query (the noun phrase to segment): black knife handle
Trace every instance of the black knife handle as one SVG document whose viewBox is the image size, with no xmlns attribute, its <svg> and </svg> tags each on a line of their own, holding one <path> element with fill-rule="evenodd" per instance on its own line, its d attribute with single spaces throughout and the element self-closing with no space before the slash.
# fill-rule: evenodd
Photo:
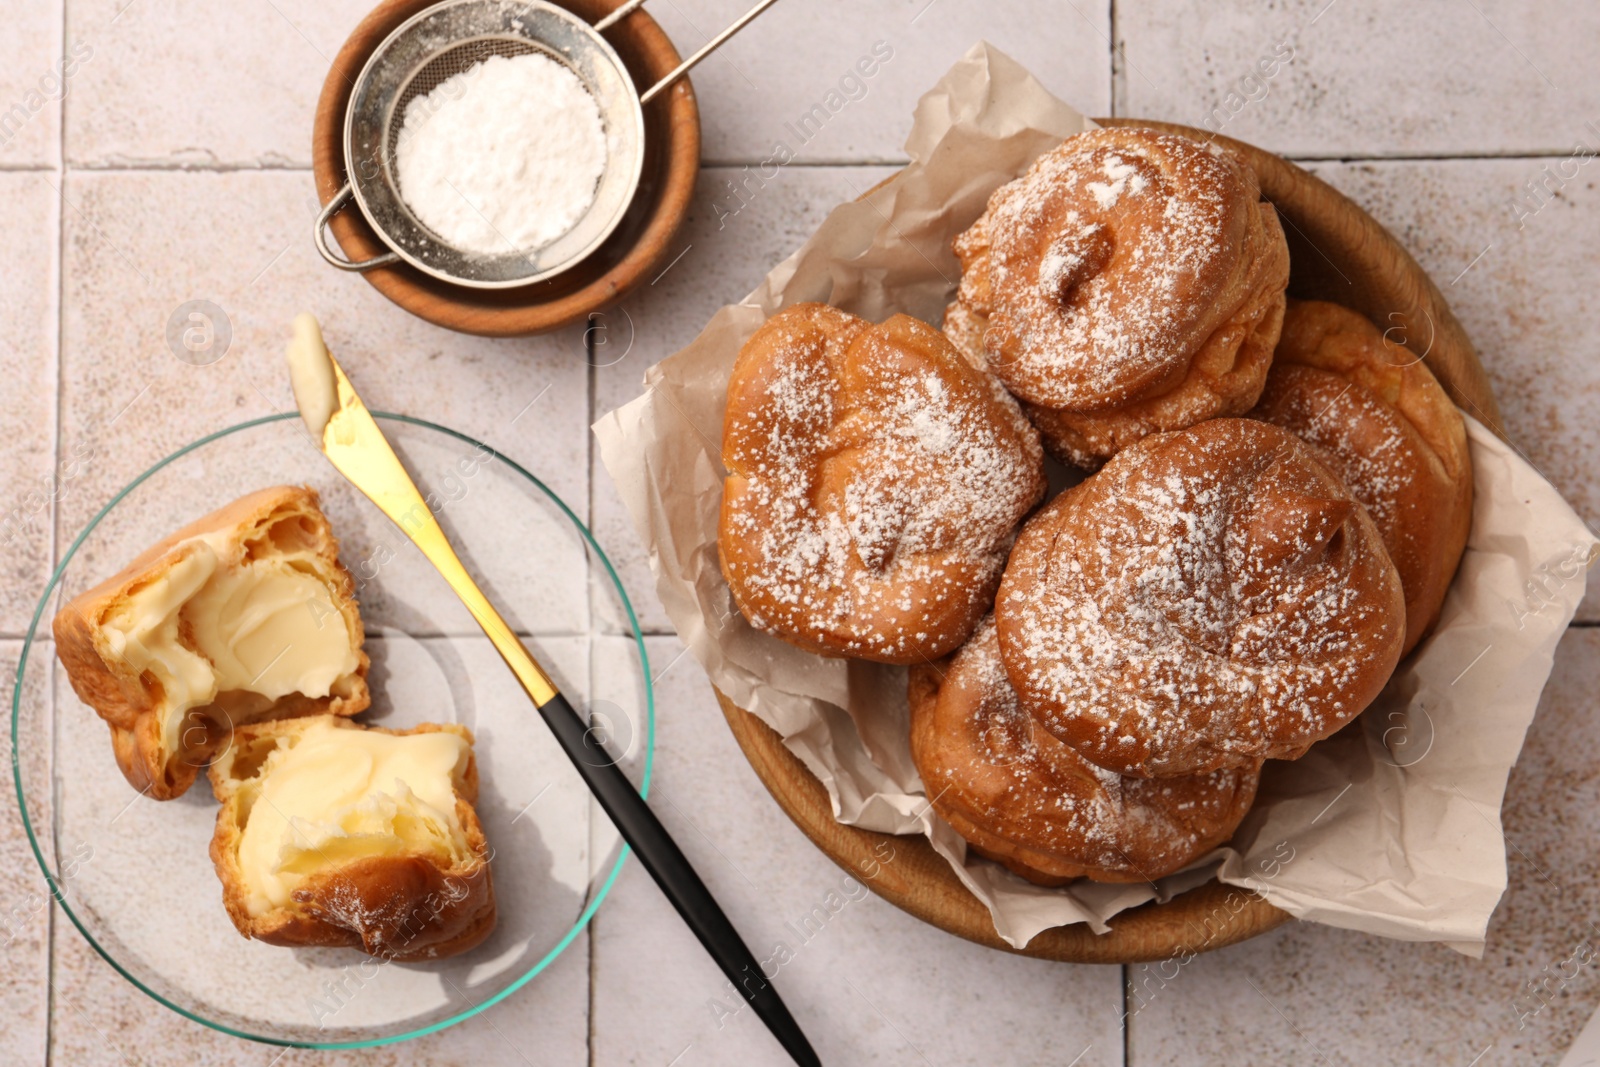
<svg viewBox="0 0 1600 1067">
<path fill-rule="evenodd" d="M 721 969 L 795 1061 L 803 1067 L 821 1067 L 821 1062 L 754 957 L 681 850 L 581 716 L 559 693 L 538 710 L 598 802 L 654 880 Z"/>
</svg>

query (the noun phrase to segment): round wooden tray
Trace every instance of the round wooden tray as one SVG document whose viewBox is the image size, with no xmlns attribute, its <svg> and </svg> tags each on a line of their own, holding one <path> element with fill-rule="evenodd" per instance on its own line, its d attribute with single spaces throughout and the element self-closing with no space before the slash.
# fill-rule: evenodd
<svg viewBox="0 0 1600 1067">
<path fill-rule="evenodd" d="M 697 103 L 687 76 L 645 106 L 645 150 L 643 175 L 631 207 L 613 235 L 583 262 L 557 276 L 531 285 L 499 290 L 472 289 L 436 279 L 405 263 L 369 270 L 362 275 L 388 299 L 421 318 L 452 330 L 487 336 L 518 336 L 547 332 L 585 320 L 590 313 L 608 306 L 652 275 L 672 249 L 672 240 L 687 215 L 699 169 L 700 127 Z M 384 0 L 363 19 L 333 61 L 318 102 L 313 131 L 313 169 L 318 196 L 325 206 L 345 183 L 344 126 L 346 107 L 356 79 L 375 48 L 401 23 L 438 0 Z M 605 33 L 638 87 L 648 87 L 678 66 L 681 58 L 666 34 L 645 11 L 639 9 Z M 362 260 L 389 251 L 356 206 L 347 206 L 330 220 L 330 229 L 347 259 Z M 623 0 L 552 0 L 592 23 L 621 4 Z"/>
<path fill-rule="evenodd" d="M 819 849 L 881 897 L 922 920 L 979 944 L 1040 958 L 1081 963 L 1120 963 L 1160 960 L 1216 949 L 1256 936 L 1289 920 L 1291 916 L 1250 892 L 1212 881 L 1163 903 L 1149 903 L 1114 917 L 1109 934 L 1095 935 L 1083 924 L 1046 930 L 1018 951 L 997 936 L 987 909 L 964 888 L 948 864 L 923 837 L 886 835 L 840 824 L 834 819 L 826 790 L 767 725 L 717 693 L 731 730 L 756 772 L 782 808 Z M 1256 170 L 1263 193 L 1283 218 L 1291 254 L 1291 295 L 1329 300 L 1361 312 L 1425 360 L 1459 406 L 1503 436 L 1498 408 L 1475 350 L 1434 283 L 1397 241 L 1367 213 L 1322 181 L 1275 155 L 1225 137 L 1216 137 Z M 1147 126 L 1206 140 L 1207 132 L 1173 124 L 1127 119 L 1101 119 L 1102 125 Z"/>
</svg>

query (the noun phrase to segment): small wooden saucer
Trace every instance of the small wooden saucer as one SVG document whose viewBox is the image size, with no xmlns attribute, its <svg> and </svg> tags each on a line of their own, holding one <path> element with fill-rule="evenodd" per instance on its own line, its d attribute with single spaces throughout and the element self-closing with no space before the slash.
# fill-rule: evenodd
<svg viewBox="0 0 1600 1067">
<path fill-rule="evenodd" d="M 687 77 L 644 106 L 646 141 L 644 172 L 631 208 L 611 238 L 581 263 L 556 277 L 527 286 L 496 290 L 471 289 L 435 279 L 404 263 L 366 271 L 364 277 L 388 299 L 419 317 L 452 330 L 488 336 L 519 336 L 546 332 L 580 322 L 650 278 L 672 251 L 672 240 L 687 215 L 699 169 L 700 129 L 697 101 Z M 318 102 L 313 131 L 313 167 L 318 196 L 325 206 L 345 184 L 344 131 L 345 111 L 353 84 L 375 48 L 399 25 L 437 0 L 384 0 L 363 19 L 333 61 Z M 605 32 L 638 87 L 648 87 L 678 66 L 681 58 L 665 32 L 641 9 Z M 356 261 L 388 252 L 357 207 L 347 206 L 329 222 L 331 230 L 345 256 Z M 623 0 L 552 0 L 592 23 L 620 5 Z"/>
<path fill-rule="evenodd" d="M 1096 935 L 1082 924 L 1043 931 L 1020 951 L 998 938 L 987 909 L 961 884 L 948 864 L 923 837 L 887 835 L 840 824 L 834 819 L 826 790 L 766 724 L 718 694 L 719 703 L 738 742 L 755 771 L 782 808 L 821 851 L 881 897 L 926 922 L 977 943 L 1038 958 L 1079 963 L 1123 963 L 1183 958 L 1247 940 L 1292 918 L 1254 893 L 1212 881 L 1163 903 L 1149 903 L 1114 916 L 1109 934 Z M 1262 191 L 1283 218 L 1291 254 L 1291 296 L 1329 300 L 1359 311 L 1419 354 L 1461 408 L 1504 437 L 1499 410 L 1475 350 L 1435 284 L 1398 242 L 1366 212 L 1321 180 L 1276 155 L 1228 138 L 1216 137 L 1257 171 Z M 1100 119 L 1101 125 L 1146 126 L 1206 141 L 1212 135 L 1190 127 L 1133 119 Z"/>
</svg>

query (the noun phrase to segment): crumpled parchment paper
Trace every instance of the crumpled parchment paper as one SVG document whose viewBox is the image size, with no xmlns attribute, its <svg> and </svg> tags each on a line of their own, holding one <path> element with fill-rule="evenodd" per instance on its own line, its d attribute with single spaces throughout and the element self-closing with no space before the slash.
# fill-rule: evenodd
<svg viewBox="0 0 1600 1067">
<path fill-rule="evenodd" d="M 727 381 L 740 346 L 770 314 L 790 304 L 820 299 L 876 322 L 901 311 L 937 324 L 960 275 L 949 242 L 981 213 L 989 194 L 1066 136 L 1093 126 L 1003 54 L 980 42 L 920 100 L 906 147 L 912 162 L 891 183 L 833 210 L 809 240 L 743 301 L 720 309 L 693 343 L 649 370 L 644 395 L 595 423 L 602 457 L 648 550 L 660 598 L 686 646 L 725 695 L 772 726 L 828 790 L 838 820 L 883 832 L 925 834 L 992 914 L 998 934 L 1017 947 L 1048 927 L 1085 921 L 1101 933 L 1109 916 L 1153 898 L 1164 899 L 1213 877 L 1255 890 L 1298 918 L 1409 940 L 1438 941 L 1480 956 L 1487 922 L 1507 883 L 1499 814 L 1504 788 L 1552 664 L 1553 652 L 1584 591 L 1583 573 L 1597 552 L 1597 541 L 1554 489 L 1505 443 L 1469 417 L 1476 499 L 1473 532 L 1437 629 L 1357 722 L 1293 763 L 1269 763 L 1255 807 L 1229 846 L 1157 884 L 1112 886 L 1080 881 L 1062 889 L 1043 889 L 967 852 L 964 841 L 931 811 L 909 752 L 904 669 L 816 657 L 751 628 L 735 608 L 719 567 L 716 538 L 723 475 L 719 448 Z"/>
</svg>

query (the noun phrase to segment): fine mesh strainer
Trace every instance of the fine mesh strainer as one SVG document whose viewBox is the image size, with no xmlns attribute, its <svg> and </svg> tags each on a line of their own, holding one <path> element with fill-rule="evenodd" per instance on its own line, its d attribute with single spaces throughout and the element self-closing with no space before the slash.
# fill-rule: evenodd
<svg viewBox="0 0 1600 1067">
<path fill-rule="evenodd" d="M 346 112 L 344 142 L 347 182 L 319 214 L 313 236 L 323 259 L 341 270 L 362 271 L 403 261 L 436 278 L 467 287 L 489 289 L 524 285 L 549 278 L 577 264 L 602 244 L 622 220 L 641 181 L 645 133 L 643 107 L 773 3 L 763 0 L 642 94 L 602 32 L 644 5 L 645 0 L 630 0 L 594 25 L 545 0 L 446 0 L 405 21 L 378 46 L 357 77 Z M 408 104 L 491 56 L 511 57 L 539 53 L 562 64 L 580 79 L 598 106 L 606 135 L 607 159 L 590 208 L 567 232 L 544 246 L 495 254 L 472 253 L 453 246 L 417 219 L 402 197 L 395 163 Z M 353 197 L 376 234 L 393 251 L 360 261 L 347 260 L 332 249 L 326 237 L 327 221 Z"/>
</svg>

